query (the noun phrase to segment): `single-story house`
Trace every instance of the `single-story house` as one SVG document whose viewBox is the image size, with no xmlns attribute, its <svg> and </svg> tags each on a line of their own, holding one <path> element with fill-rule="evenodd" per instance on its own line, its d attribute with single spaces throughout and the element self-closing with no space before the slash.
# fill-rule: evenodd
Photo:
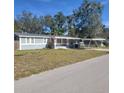
<svg viewBox="0 0 124 93">
<path fill-rule="evenodd" d="M 21 33 L 14 33 L 15 47 L 18 50 L 25 50 L 36 49 L 40 49 L 47 48 L 50 43 L 52 44 L 52 48 L 56 49 L 61 48 L 65 49 L 70 48 L 79 48 L 83 47 L 84 48 L 99 47 L 103 47 L 105 46 L 104 42 L 107 40 L 103 38 L 80 38 L 76 37 L 60 36 L 54 36 L 37 34 Z"/>
<path fill-rule="evenodd" d="M 24 50 L 35 49 L 39 49 L 46 48 L 49 42 L 51 42 L 53 44 L 53 48 L 55 49 L 62 48 L 66 49 L 67 48 L 76 48 L 80 47 L 78 46 L 81 39 L 81 38 L 74 37 L 60 36 L 52 36 L 48 35 L 50 36 L 45 35 L 47 36 L 43 35 L 38 35 L 28 34 L 26 35 L 19 35 L 19 50 Z"/>
</svg>

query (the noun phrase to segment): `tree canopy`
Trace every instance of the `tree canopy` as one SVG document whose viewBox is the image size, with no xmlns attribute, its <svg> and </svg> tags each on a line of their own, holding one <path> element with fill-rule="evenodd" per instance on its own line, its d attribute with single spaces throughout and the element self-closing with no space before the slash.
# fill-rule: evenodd
<svg viewBox="0 0 124 93">
<path fill-rule="evenodd" d="M 44 34 L 59 35 L 64 35 L 78 37 L 86 37 L 90 38 L 94 37 L 98 37 L 102 34 L 104 33 L 105 28 L 103 24 L 102 23 L 102 18 L 101 20 L 102 14 L 103 8 L 104 8 L 102 4 L 100 2 L 93 0 L 83 0 L 83 1 L 79 8 L 73 10 L 73 13 L 70 15 L 66 16 L 61 12 L 56 13 L 54 16 L 49 15 L 43 16 L 41 16 L 37 17 L 37 16 L 32 14 L 32 13 L 28 11 L 24 11 L 19 15 L 16 17 L 14 21 L 15 21 L 14 26 L 15 31 L 25 32 L 30 33 Z"/>
</svg>

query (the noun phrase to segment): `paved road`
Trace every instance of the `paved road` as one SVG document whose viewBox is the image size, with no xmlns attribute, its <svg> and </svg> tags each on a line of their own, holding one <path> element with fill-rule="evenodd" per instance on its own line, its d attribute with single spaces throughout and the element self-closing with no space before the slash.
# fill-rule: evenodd
<svg viewBox="0 0 124 93">
<path fill-rule="evenodd" d="M 63 67 L 49 71 L 41 73 L 41 74 L 31 76 L 27 78 L 25 78 L 15 81 L 15 92 L 13 93 L 109 93 L 109 59 L 109 55 L 106 55 L 104 56 L 92 59 L 82 62 L 81 62 Z"/>
</svg>

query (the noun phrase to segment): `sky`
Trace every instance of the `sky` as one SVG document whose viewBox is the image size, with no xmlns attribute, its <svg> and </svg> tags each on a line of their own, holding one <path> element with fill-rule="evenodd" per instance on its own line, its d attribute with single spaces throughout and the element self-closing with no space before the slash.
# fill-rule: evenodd
<svg viewBox="0 0 124 93">
<path fill-rule="evenodd" d="M 81 4 L 83 0 L 15 0 L 14 3 L 15 3 L 14 8 L 14 16 L 16 16 L 20 14 L 21 14 L 21 12 L 25 10 L 28 11 L 32 12 L 34 14 L 39 16 L 39 15 L 43 16 L 48 14 L 53 15 L 54 15 L 58 12 L 61 11 L 65 14 L 63 15 L 68 15 L 72 14 L 72 12 L 73 10 L 78 8 Z M 104 6 L 102 18 L 102 23 L 108 27 L 109 25 L 109 1 L 107 0 L 97 0 L 100 1 Z"/>
</svg>

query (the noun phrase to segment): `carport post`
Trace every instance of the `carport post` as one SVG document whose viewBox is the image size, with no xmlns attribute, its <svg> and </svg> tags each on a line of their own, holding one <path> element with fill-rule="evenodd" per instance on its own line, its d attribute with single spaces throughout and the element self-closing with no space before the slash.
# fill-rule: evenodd
<svg viewBox="0 0 124 93">
<path fill-rule="evenodd" d="M 67 47 L 69 47 L 69 39 L 66 39 L 67 42 L 66 43 Z"/>
<path fill-rule="evenodd" d="M 95 39 L 94 41 L 97 47 L 99 47 L 97 41 Z"/>
<path fill-rule="evenodd" d="M 54 49 L 56 49 L 56 45 L 57 41 L 56 43 L 57 39 L 56 41 L 57 38 L 54 38 Z"/>
<path fill-rule="evenodd" d="M 103 40 L 101 40 L 101 47 L 103 47 Z"/>
<path fill-rule="evenodd" d="M 89 48 L 91 44 L 91 40 L 90 39 L 88 46 Z"/>
</svg>

